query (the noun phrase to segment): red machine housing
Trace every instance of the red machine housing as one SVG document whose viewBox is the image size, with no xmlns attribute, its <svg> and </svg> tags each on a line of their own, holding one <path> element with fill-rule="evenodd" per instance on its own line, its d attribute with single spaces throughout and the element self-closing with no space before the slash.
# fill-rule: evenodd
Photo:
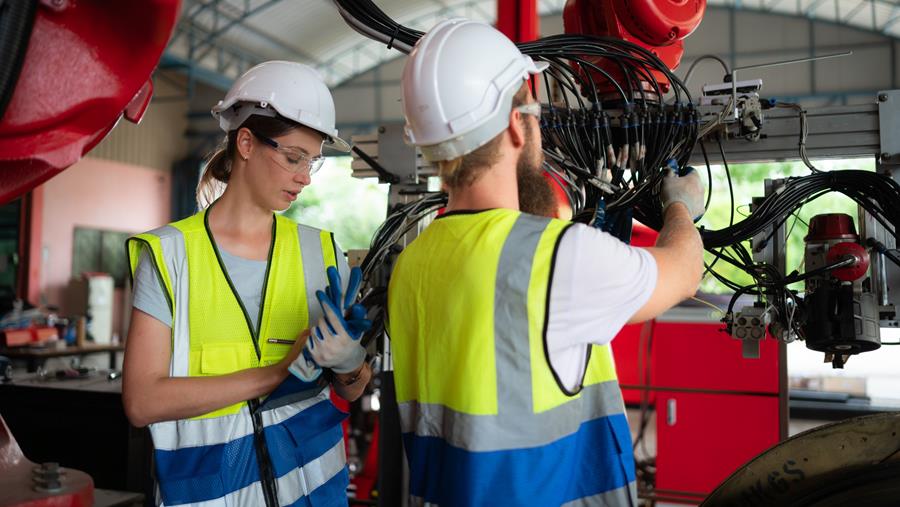
<svg viewBox="0 0 900 507">
<path fill-rule="evenodd" d="M 565 33 L 612 37 L 628 41 L 648 49 L 673 71 L 678 67 L 684 52 L 683 39 L 689 35 L 699 26 L 706 9 L 706 0 L 567 0 L 563 14 Z M 608 73 L 616 80 L 624 79 L 620 67 L 604 58 L 588 57 L 590 61 Z M 613 92 L 614 88 L 601 85 L 607 80 L 602 74 L 594 72 L 593 79 L 604 92 Z M 670 83 L 662 73 L 653 72 L 664 93 L 669 90 Z M 643 82 L 645 89 L 652 92 L 649 82 Z"/>
<path fill-rule="evenodd" d="M 830 247 L 826 255 L 826 262 L 830 264 L 837 262 L 845 258 L 850 257 L 854 258 L 855 262 L 848 266 L 836 269 L 832 271 L 832 276 L 841 281 L 850 282 L 858 280 L 864 277 L 868 271 L 870 261 L 868 251 L 860 244 L 853 242 L 841 242 Z"/>
<path fill-rule="evenodd" d="M 141 118 L 152 96 L 152 85 L 149 79 L 169 39 L 180 9 L 180 0 L 149 0 L 137 2 L 93 0 L 40 1 L 26 52 L 23 66 L 7 109 L 0 120 L 0 205 L 18 197 L 74 163 L 103 139 L 122 116 L 136 124 Z"/>
<path fill-rule="evenodd" d="M 71 469 L 53 467 L 52 471 L 46 470 L 44 465 L 40 467 L 26 458 L 2 417 L 0 417 L 0 505 L 11 507 L 91 507 L 94 503 L 94 484 L 90 476 L 83 472 Z M 38 486 L 47 480 L 57 481 L 56 487 L 43 490 Z"/>
<path fill-rule="evenodd" d="M 852 282 L 863 278 L 868 271 L 870 260 L 869 254 L 865 247 L 858 243 L 859 237 L 856 231 L 852 217 L 846 214 L 838 213 L 816 215 L 811 218 L 807 236 L 804 239 L 806 243 L 806 265 L 808 270 L 818 268 L 841 260 L 848 257 L 853 257 L 856 261 L 848 266 L 832 270 L 830 274 L 836 279 L 846 282 Z"/>
</svg>

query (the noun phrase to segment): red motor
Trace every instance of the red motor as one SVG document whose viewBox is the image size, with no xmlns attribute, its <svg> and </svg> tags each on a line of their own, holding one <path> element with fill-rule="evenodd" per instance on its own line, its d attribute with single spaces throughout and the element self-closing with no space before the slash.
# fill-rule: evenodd
<svg viewBox="0 0 900 507">
<path fill-rule="evenodd" d="M 679 66 L 684 51 L 683 40 L 699 26 L 706 9 L 706 0 L 568 0 L 563 13 L 565 32 L 569 34 L 579 34 L 612 37 L 632 42 L 649 50 L 673 71 Z M 606 59 L 588 56 L 590 61 L 608 73 L 616 80 L 625 80 L 618 65 Z M 664 93 L 669 90 L 669 81 L 662 73 L 654 72 L 654 76 Z M 603 83 L 607 80 L 599 73 L 594 73 L 594 82 Z M 597 87 L 609 93 L 615 91 L 612 86 L 601 85 Z M 650 82 L 641 82 L 646 91 L 653 91 Z"/>
<path fill-rule="evenodd" d="M 859 242 L 852 218 L 845 214 L 822 214 L 812 218 L 805 241 L 805 270 L 807 274 L 846 259 L 853 259 L 849 265 L 812 275 L 806 279 L 806 292 L 804 298 L 805 323 L 803 329 L 807 348 L 826 353 L 826 360 L 832 362 L 833 367 L 841 369 L 851 355 L 880 348 L 879 307 L 874 293 L 866 289 L 863 280 L 867 275 L 869 264 L 869 253 Z"/>
<path fill-rule="evenodd" d="M 870 261 L 868 251 L 858 243 L 859 238 L 856 232 L 852 217 L 845 214 L 825 214 L 814 216 L 810 222 L 808 234 L 804 239 L 806 243 L 805 264 L 807 272 L 839 261 L 847 257 L 853 257 L 856 261 L 848 266 L 832 270 L 830 275 L 840 281 L 852 282 L 863 278 L 867 273 Z M 817 281 L 814 277 L 807 282 L 807 290 L 814 290 Z"/>
</svg>

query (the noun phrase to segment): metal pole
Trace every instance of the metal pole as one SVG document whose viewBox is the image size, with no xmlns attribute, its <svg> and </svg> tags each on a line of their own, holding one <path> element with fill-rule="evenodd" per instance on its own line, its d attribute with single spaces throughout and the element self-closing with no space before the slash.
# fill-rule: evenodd
<svg viewBox="0 0 900 507">
<path fill-rule="evenodd" d="M 497 20 L 496 27 L 514 42 L 525 42 L 535 40 L 539 33 L 539 18 L 537 14 L 537 0 L 497 0 Z"/>
</svg>

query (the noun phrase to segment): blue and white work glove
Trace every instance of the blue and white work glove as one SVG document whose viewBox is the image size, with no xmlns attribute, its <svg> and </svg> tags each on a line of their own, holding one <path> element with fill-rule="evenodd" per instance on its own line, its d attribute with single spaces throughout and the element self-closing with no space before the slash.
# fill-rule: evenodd
<svg viewBox="0 0 900 507">
<path fill-rule="evenodd" d="M 705 202 L 704 187 L 699 175 L 696 171 L 689 167 L 685 174 L 679 176 L 676 171 L 668 169 L 663 181 L 660 196 L 663 207 L 663 213 L 673 203 L 680 202 L 685 205 L 695 222 L 701 218 L 705 212 Z"/>
<path fill-rule="evenodd" d="M 288 370 L 294 376 L 305 382 L 313 382 L 321 375 L 322 371 L 321 367 L 313 360 L 305 345 L 300 355 L 289 365 Z M 307 339 L 307 344 L 312 338 L 311 334 Z"/>
<path fill-rule="evenodd" d="M 316 295 L 322 308 L 324 315 L 313 329 L 302 354 L 291 366 L 291 370 L 296 376 L 315 374 L 308 371 L 312 364 L 322 368 L 329 368 L 336 373 L 350 373 L 359 368 L 365 360 L 366 352 L 359 341 L 363 334 L 373 324 L 366 318 L 367 310 L 362 305 L 354 303 L 361 286 L 362 274 L 359 268 L 352 268 L 346 296 L 342 294 L 340 275 L 335 267 L 328 267 L 327 272 L 329 284 L 325 291 L 317 291 Z"/>
</svg>

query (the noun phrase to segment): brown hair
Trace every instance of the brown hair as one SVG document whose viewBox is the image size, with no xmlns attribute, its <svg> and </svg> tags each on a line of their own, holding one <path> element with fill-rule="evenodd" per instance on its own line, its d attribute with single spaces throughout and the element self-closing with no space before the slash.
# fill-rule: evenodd
<svg viewBox="0 0 900 507">
<path fill-rule="evenodd" d="M 237 156 L 236 141 L 237 133 L 240 128 L 247 128 L 262 136 L 273 138 L 281 136 L 296 128 L 302 127 L 298 124 L 282 117 L 270 117 L 258 115 L 251 115 L 242 123 L 240 127 L 228 133 L 216 149 L 209 157 L 197 187 L 196 194 L 198 209 L 205 209 L 222 194 L 230 178 L 233 160 Z"/>
<path fill-rule="evenodd" d="M 474 183 L 485 170 L 496 163 L 500 155 L 500 144 L 503 132 L 472 152 L 455 159 L 437 162 L 439 175 L 446 186 L 450 188 L 462 188 L 467 187 Z M 530 92 L 529 83 L 526 81 L 512 98 L 512 108 L 517 107 L 526 103 L 527 97 Z"/>
</svg>

